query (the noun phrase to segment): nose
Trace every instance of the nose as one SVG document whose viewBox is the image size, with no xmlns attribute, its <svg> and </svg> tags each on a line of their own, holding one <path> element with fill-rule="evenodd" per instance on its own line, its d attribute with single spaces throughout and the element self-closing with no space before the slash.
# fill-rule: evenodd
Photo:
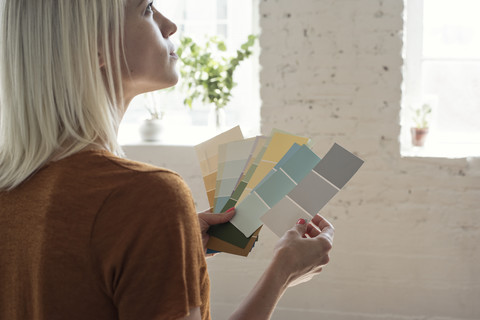
<svg viewBox="0 0 480 320">
<path fill-rule="evenodd" d="M 162 14 L 158 13 L 159 17 L 157 22 L 159 25 L 162 34 L 164 38 L 168 38 L 172 35 L 177 31 L 177 27 L 176 24 L 164 16 Z"/>
</svg>

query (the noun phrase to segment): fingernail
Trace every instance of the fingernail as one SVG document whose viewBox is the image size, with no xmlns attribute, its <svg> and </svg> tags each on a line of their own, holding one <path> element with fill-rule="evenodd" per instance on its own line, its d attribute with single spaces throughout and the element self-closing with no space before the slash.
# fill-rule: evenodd
<svg viewBox="0 0 480 320">
<path fill-rule="evenodd" d="M 297 222 L 297 224 L 301 224 L 302 225 L 306 223 L 305 219 L 299 219 Z"/>
<path fill-rule="evenodd" d="M 233 207 L 229 209 L 225 212 L 227 213 L 231 212 L 236 209 Z"/>
</svg>

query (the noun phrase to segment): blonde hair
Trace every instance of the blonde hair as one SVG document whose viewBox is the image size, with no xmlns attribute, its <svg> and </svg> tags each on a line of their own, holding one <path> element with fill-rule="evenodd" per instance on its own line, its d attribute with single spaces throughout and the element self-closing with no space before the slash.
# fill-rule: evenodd
<svg viewBox="0 0 480 320">
<path fill-rule="evenodd" d="M 0 190 L 11 190 L 23 182 L 51 159 L 54 153 L 59 160 L 83 149 L 93 143 L 121 156 L 122 152 L 116 140 L 116 134 L 120 120 L 118 114 L 123 95 L 121 83 L 121 61 L 125 61 L 123 49 L 123 33 L 125 0 L 0 0 L 0 186 Z M 100 66 L 99 53 L 105 65 Z"/>
</svg>

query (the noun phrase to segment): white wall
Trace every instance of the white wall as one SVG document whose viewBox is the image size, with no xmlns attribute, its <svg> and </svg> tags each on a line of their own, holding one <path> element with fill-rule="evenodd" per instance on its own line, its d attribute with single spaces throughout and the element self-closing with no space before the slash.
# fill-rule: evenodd
<svg viewBox="0 0 480 320">
<path fill-rule="evenodd" d="M 366 163 L 344 190 L 337 195 L 322 211 L 336 226 L 336 238 L 331 262 L 318 277 L 309 283 L 290 289 L 280 302 L 272 319 L 318 319 L 341 320 L 393 319 L 412 320 L 480 319 L 480 159 L 400 158 L 398 138 L 402 75 L 402 22 L 403 2 L 399 0 L 264 0 L 260 2 L 261 62 L 262 133 L 267 133 L 274 127 L 309 136 L 316 142 L 314 149 L 321 157 L 335 141 L 359 155 Z M 269 260 L 276 237 L 265 227 L 253 252 L 247 259 L 225 254 L 209 259 L 212 288 L 212 313 L 214 319 L 227 319 L 231 311 L 249 291 Z M 127 147 L 126 152 L 133 158 L 152 162 L 179 171 L 190 184 L 200 210 L 207 207 L 199 169 L 192 148 L 161 147 L 146 151 L 140 147 Z"/>
</svg>

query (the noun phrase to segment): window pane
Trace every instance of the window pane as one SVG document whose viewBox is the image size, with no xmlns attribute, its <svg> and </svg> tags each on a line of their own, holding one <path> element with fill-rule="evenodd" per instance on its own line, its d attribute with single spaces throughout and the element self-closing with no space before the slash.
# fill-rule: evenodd
<svg viewBox="0 0 480 320">
<path fill-rule="evenodd" d="M 217 0 L 217 17 L 219 20 L 226 19 L 227 19 L 228 15 L 226 14 L 228 13 L 227 0 Z"/>
<path fill-rule="evenodd" d="M 473 58 L 480 59 L 480 24 L 479 20 L 480 10 L 480 0 L 424 0 L 423 35 L 424 39 L 423 46 L 423 55 L 430 58 Z"/>
<path fill-rule="evenodd" d="M 479 129 L 480 109 L 480 62 L 430 61 L 423 62 L 423 91 L 424 95 L 436 95 L 438 98 L 438 104 L 436 112 L 436 122 L 437 130 L 448 132 L 478 133 Z"/>
<path fill-rule="evenodd" d="M 228 38 L 228 34 L 227 32 L 228 28 L 226 24 L 223 24 L 221 23 L 217 25 L 217 35 L 219 35 L 222 39 L 226 39 Z"/>
<path fill-rule="evenodd" d="M 184 12 L 184 6 L 185 0 L 168 1 L 164 0 L 154 0 L 154 4 L 155 8 L 159 11 L 165 16 L 170 19 L 182 17 L 184 18 L 185 13 Z M 176 20 L 173 22 L 177 22 Z"/>
<path fill-rule="evenodd" d="M 186 19 L 189 20 L 215 21 L 217 17 L 216 16 L 216 11 L 211 9 L 216 7 L 216 0 L 201 0 L 203 1 L 195 0 L 186 0 L 185 7 L 189 9 L 186 12 Z"/>
</svg>

